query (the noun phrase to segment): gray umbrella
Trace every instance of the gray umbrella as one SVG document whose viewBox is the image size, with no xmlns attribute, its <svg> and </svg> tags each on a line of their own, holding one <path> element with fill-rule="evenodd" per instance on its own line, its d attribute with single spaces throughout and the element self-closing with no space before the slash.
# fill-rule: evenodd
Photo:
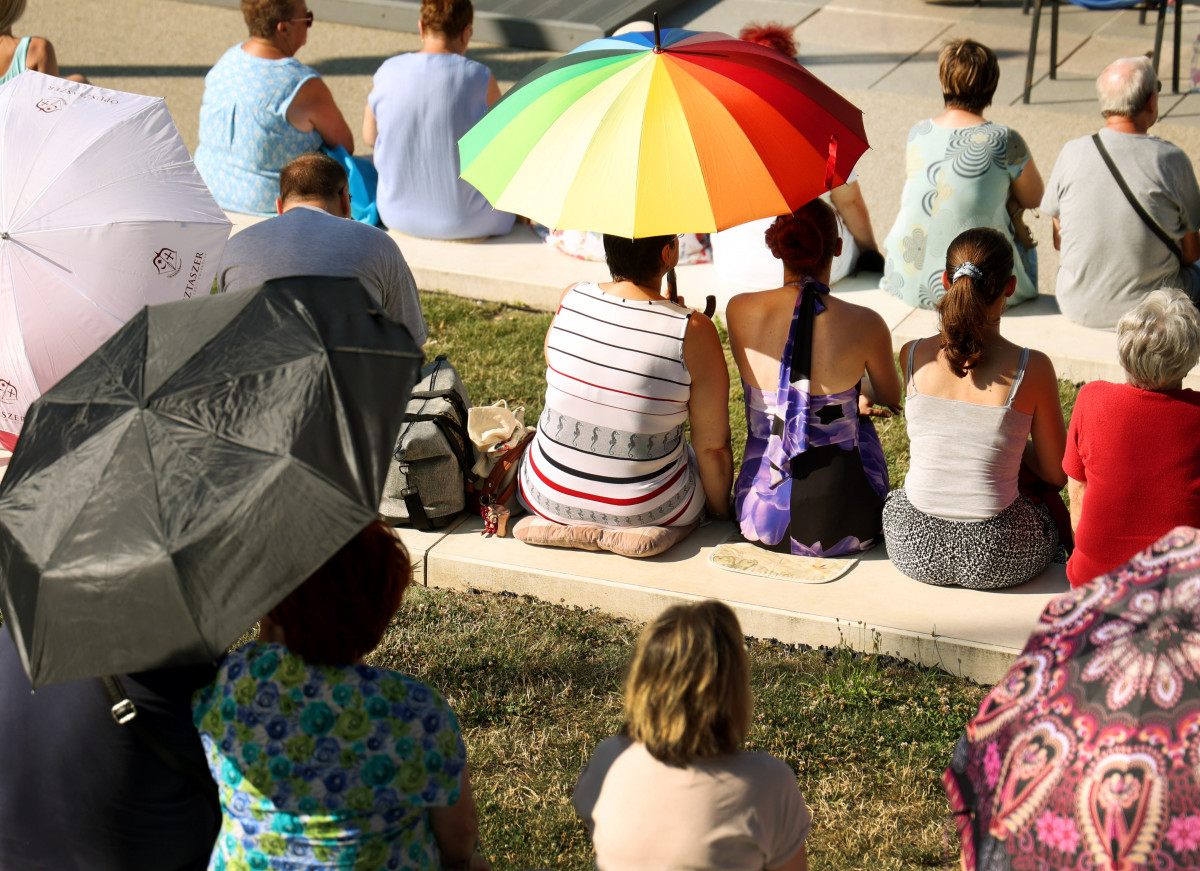
<svg viewBox="0 0 1200 871">
<path fill-rule="evenodd" d="M 0 491 L 0 576 L 5 614 L 33 687 L 59 681 L 212 660 L 375 517 L 393 445 L 423 356 L 405 327 L 390 321 L 356 280 L 307 276 L 273 281 L 257 289 L 148 307 L 32 405 Z"/>
</svg>

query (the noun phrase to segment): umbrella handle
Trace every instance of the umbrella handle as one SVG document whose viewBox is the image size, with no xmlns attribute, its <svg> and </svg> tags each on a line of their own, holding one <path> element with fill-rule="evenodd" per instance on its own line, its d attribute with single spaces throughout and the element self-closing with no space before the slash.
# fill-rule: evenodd
<svg viewBox="0 0 1200 871">
<path fill-rule="evenodd" d="M 678 284 L 675 269 L 672 268 L 666 272 L 666 280 L 668 292 L 668 299 L 673 303 L 678 301 Z"/>
</svg>

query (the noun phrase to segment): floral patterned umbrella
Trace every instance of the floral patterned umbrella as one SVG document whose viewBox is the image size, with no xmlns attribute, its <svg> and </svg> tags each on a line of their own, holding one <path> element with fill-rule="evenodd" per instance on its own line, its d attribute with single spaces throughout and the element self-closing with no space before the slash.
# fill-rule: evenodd
<svg viewBox="0 0 1200 871">
<path fill-rule="evenodd" d="M 943 780 L 962 838 L 963 868 L 987 871 L 1048 868 L 1123 871 L 1145 868 L 1165 871 L 1200 866 L 1200 530 L 1179 527 L 1111 573 L 1051 601 L 1022 652 L 1003 681 L 987 695 L 957 746 Z"/>
</svg>

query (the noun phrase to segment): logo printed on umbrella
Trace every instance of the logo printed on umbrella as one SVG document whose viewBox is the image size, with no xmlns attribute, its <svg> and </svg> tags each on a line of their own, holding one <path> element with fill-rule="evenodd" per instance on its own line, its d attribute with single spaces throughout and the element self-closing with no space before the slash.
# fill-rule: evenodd
<svg viewBox="0 0 1200 871">
<path fill-rule="evenodd" d="M 18 394 L 16 386 L 6 380 L 0 379 L 0 403 L 12 403 L 17 400 Z"/>
<path fill-rule="evenodd" d="M 174 278 L 181 271 L 181 264 L 178 258 L 178 252 L 172 249 L 164 247 L 155 254 L 153 263 L 160 275 L 167 275 L 168 278 Z"/>
<path fill-rule="evenodd" d="M 43 98 L 37 102 L 36 107 L 44 113 L 52 113 L 61 110 L 67 105 L 66 100 L 59 98 Z"/>
</svg>

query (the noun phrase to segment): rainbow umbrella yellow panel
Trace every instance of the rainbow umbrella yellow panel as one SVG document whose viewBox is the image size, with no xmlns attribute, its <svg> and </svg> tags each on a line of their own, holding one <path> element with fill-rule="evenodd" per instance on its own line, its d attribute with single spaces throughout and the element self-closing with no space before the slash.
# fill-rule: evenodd
<svg viewBox="0 0 1200 871">
<path fill-rule="evenodd" d="M 554 228 L 599 231 L 633 238 L 677 232 L 711 232 L 760 218 L 789 212 L 845 180 L 867 146 L 861 111 L 784 54 L 722 34 L 663 30 L 657 48 L 651 31 L 591 41 L 524 77 L 459 142 L 462 177 L 481 191 L 495 207 L 527 216 Z"/>
</svg>

